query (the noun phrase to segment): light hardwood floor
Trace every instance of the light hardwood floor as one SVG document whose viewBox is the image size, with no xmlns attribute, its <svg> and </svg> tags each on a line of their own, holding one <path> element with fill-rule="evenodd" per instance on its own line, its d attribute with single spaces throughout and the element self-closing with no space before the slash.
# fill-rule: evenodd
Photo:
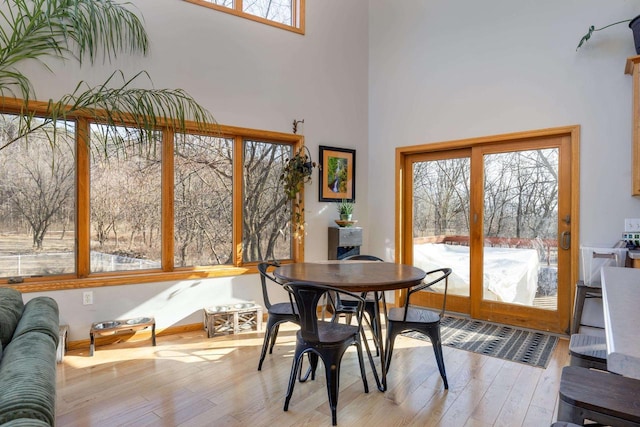
<svg viewBox="0 0 640 427">
<path fill-rule="evenodd" d="M 149 340 L 136 340 L 97 347 L 93 357 L 89 357 L 88 349 L 68 351 L 63 363 L 58 365 L 56 419 L 58 427 L 75 426 L 331 426 L 331 421 L 323 371 L 320 367 L 316 381 L 296 384 L 288 413 L 282 410 L 295 340 L 295 326 L 282 325 L 273 354 L 266 356 L 262 371 L 256 371 L 263 333 L 245 332 L 237 335 L 207 338 L 204 331 L 157 337 L 157 347 L 152 347 Z M 389 390 L 384 393 L 377 391 L 370 367 L 367 363 L 370 393 L 364 394 L 354 347 L 347 352 L 342 361 L 338 410 L 338 426 L 510 426 L 549 426 L 555 418 L 561 368 L 569 363 L 567 339 L 561 339 L 547 368 L 541 369 L 448 347 L 443 348 L 449 386 L 448 392 L 444 390 L 430 343 L 401 336 L 397 342 L 389 377 Z"/>
</svg>

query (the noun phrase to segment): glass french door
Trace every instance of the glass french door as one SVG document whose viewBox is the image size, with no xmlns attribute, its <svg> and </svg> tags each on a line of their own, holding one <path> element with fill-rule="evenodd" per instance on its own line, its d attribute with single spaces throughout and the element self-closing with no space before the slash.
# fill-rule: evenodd
<svg viewBox="0 0 640 427">
<path fill-rule="evenodd" d="M 412 188 L 411 198 L 407 200 L 411 205 L 412 245 L 413 265 L 428 271 L 443 267 L 451 267 L 453 271 L 449 278 L 448 289 L 448 310 L 464 313 L 470 313 L 470 234 L 471 150 L 464 149 L 433 153 L 422 153 L 411 156 L 408 160 L 410 165 Z M 420 294 L 427 306 L 433 300 L 440 300 L 445 287 L 442 283 L 433 289 L 434 293 Z"/>
<path fill-rule="evenodd" d="M 578 253 L 571 248 L 571 233 L 577 236 L 577 227 L 572 222 L 577 205 L 572 185 L 574 155 L 577 138 L 570 131 L 556 135 L 514 134 L 514 139 L 471 141 L 468 145 L 452 144 L 457 148 L 432 150 L 428 146 L 400 155 L 402 174 L 400 205 L 401 231 L 401 259 L 427 271 L 441 267 L 452 267 L 447 296 L 447 311 L 469 314 L 473 318 L 557 332 L 566 332 L 569 323 L 571 284 L 576 274 L 571 261 Z M 444 286 L 423 293 L 417 301 L 421 305 L 437 307 L 441 303 Z"/>
</svg>

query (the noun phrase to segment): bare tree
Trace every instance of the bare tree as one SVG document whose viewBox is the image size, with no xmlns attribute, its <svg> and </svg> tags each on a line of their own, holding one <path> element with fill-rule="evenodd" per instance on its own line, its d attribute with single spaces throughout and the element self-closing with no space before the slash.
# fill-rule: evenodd
<svg viewBox="0 0 640 427">
<path fill-rule="evenodd" d="M 290 228 L 289 224 L 291 217 L 290 202 L 282 190 L 279 177 L 286 161 L 291 155 L 291 146 L 254 141 L 245 141 L 244 160 L 245 172 L 244 176 L 243 231 L 243 261 L 254 261 L 289 257 L 290 251 Z"/>
<path fill-rule="evenodd" d="M 233 141 L 229 139 L 195 135 L 180 135 L 175 158 L 174 219 L 175 264 L 181 266 L 201 264 L 205 265 L 230 263 L 232 259 L 232 223 L 233 219 L 232 204 L 233 173 L 232 168 Z"/>
<path fill-rule="evenodd" d="M 512 237 L 532 239 L 539 238 L 554 238 L 556 231 L 558 184 L 557 177 L 558 149 L 541 149 L 489 154 L 484 156 L 484 233 L 486 237 Z M 413 172 L 414 188 L 414 236 L 436 236 L 450 233 L 452 229 L 457 234 L 469 230 L 469 160 L 464 158 L 454 159 L 432 160 L 415 163 Z"/>
<path fill-rule="evenodd" d="M 40 140 L 35 135 L 30 142 L 12 147 L 12 164 L 8 172 L 8 182 L 12 183 L 6 194 L 16 214 L 21 216 L 28 222 L 32 235 L 33 246 L 38 250 L 42 249 L 45 236 L 53 222 L 73 201 L 75 172 L 72 156 L 64 152 L 63 146 L 52 146 Z"/>
<path fill-rule="evenodd" d="M 468 219 L 469 215 L 469 189 L 468 185 L 470 172 L 468 159 L 462 158 L 449 159 L 421 162 L 414 164 L 414 218 L 419 224 L 417 230 L 414 225 L 414 231 L 420 234 L 419 229 L 434 235 L 440 235 L 448 233 L 452 229 L 469 231 Z"/>
</svg>

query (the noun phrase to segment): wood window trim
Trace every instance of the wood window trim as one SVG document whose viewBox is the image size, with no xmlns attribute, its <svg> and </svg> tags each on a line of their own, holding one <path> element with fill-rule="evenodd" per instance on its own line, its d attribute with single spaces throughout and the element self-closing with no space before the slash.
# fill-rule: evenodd
<svg viewBox="0 0 640 427">
<path fill-rule="evenodd" d="M 237 243 L 234 253 L 236 257 L 234 265 L 222 265 L 183 267 L 175 269 L 173 265 L 173 239 L 163 239 L 162 269 L 154 270 L 100 273 L 90 273 L 90 171 L 89 128 L 91 121 L 87 115 L 70 115 L 65 119 L 76 121 L 76 261 L 76 273 L 44 277 L 23 277 L 23 283 L 8 285 L 8 278 L 0 279 L 0 286 L 9 286 L 24 293 L 149 283 L 167 281 L 226 277 L 247 274 L 257 274 L 257 262 L 242 263 L 242 234 L 240 225 L 242 222 L 242 207 L 234 208 L 233 214 L 234 232 L 234 239 Z M 253 139 L 268 142 L 291 144 L 294 152 L 300 149 L 304 144 L 304 136 L 302 135 L 216 124 L 211 129 L 204 129 L 197 122 L 185 122 L 185 130 L 191 133 L 208 135 L 220 138 Z M 164 168 L 173 168 L 173 144 L 162 144 L 163 154 L 171 159 L 167 164 L 163 163 L 161 208 L 171 213 L 162 215 L 162 234 L 173 236 L 173 173 L 164 173 Z M 21 99 L 3 98 L 1 114 L 23 114 L 27 112 L 46 117 L 48 104 L 40 101 L 30 101 L 26 107 Z M 282 262 L 304 262 L 304 239 L 291 238 L 291 260 Z M 234 176 L 234 196 L 236 202 L 242 201 L 242 186 L 242 175 Z M 173 130 L 162 128 L 163 138 L 167 137 L 173 140 Z M 242 166 L 239 161 L 234 163 L 234 173 L 242 173 Z M 243 149 L 242 144 L 235 144 L 237 148 L 235 155 Z M 304 201 L 304 188 L 301 194 Z"/>
<path fill-rule="evenodd" d="M 233 8 L 228 7 L 201 0 L 184 0 L 186 2 L 205 7 L 222 12 L 264 24 L 303 35 L 305 34 L 305 0 L 292 0 L 292 15 L 293 25 L 287 25 L 254 15 L 247 13 L 242 10 L 242 0 L 235 0 Z"/>
<path fill-rule="evenodd" d="M 631 174 L 632 178 L 631 187 L 631 192 L 632 196 L 640 196 L 640 119 L 638 118 L 640 113 L 640 55 L 627 58 L 625 69 L 625 74 L 631 75 L 633 83 L 632 102 L 632 163 Z"/>
</svg>

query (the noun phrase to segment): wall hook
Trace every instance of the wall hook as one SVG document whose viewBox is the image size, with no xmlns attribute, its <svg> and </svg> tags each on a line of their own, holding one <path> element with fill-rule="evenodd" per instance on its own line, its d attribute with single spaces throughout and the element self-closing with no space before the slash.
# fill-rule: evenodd
<svg viewBox="0 0 640 427">
<path fill-rule="evenodd" d="M 300 120 L 293 119 L 293 134 L 296 134 L 298 129 L 298 124 L 300 123 L 304 123 L 304 119 Z"/>
</svg>

